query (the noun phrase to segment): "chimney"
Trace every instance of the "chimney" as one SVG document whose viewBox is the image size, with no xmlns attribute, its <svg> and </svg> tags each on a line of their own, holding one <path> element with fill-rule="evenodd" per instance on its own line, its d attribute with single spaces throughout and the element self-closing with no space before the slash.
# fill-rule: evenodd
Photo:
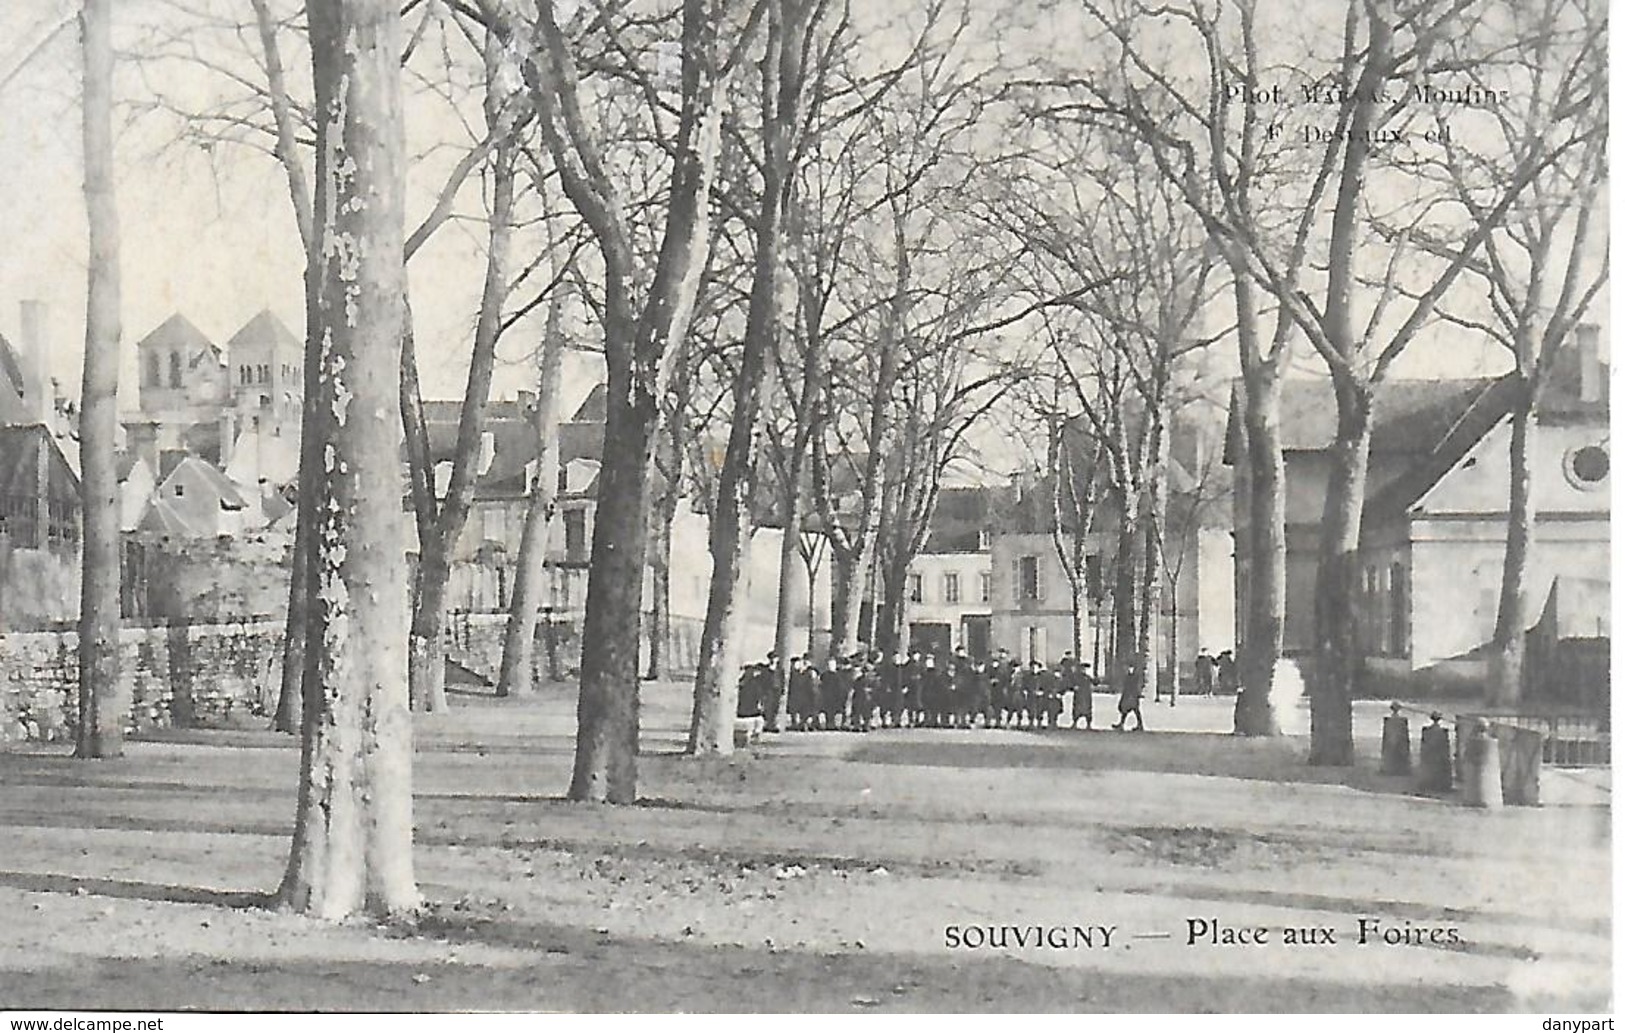
<svg viewBox="0 0 1625 1033">
<path fill-rule="evenodd" d="M 49 372 L 49 351 L 47 325 L 48 310 L 44 301 L 26 300 L 20 303 L 20 329 L 24 384 L 24 403 L 30 420 L 54 428 L 54 393 Z"/>
<path fill-rule="evenodd" d="M 220 441 L 219 454 L 219 465 L 222 470 L 229 465 L 234 457 L 234 449 L 237 438 L 237 423 L 233 414 L 228 411 L 221 414 L 219 418 L 219 437 Z"/>
<path fill-rule="evenodd" d="M 126 439 L 129 450 L 138 458 L 145 461 L 156 479 L 159 472 L 159 451 L 157 445 L 157 425 L 149 422 L 132 422 L 126 426 Z"/>
<path fill-rule="evenodd" d="M 1604 375 L 1600 355 L 1600 329 L 1595 323 L 1581 323 L 1574 328 L 1579 369 L 1579 389 L 1581 401 L 1596 402 L 1602 400 Z"/>
</svg>

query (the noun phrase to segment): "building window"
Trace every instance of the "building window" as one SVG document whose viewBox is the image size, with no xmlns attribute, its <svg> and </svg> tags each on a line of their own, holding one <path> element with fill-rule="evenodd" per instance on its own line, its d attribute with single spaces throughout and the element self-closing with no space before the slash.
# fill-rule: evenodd
<svg viewBox="0 0 1625 1033">
<path fill-rule="evenodd" d="M 1016 584 L 1018 601 L 1037 601 L 1043 599 L 1043 589 L 1039 557 L 1035 555 L 1026 555 L 1018 558 L 1016 565 Z"/>
<path fill-rule="evenodd" d="M 1099 553 L 1085 555 L 1085 581 L 1087 594 L 1090 600 L 1097 602 L 1105 599 L 1104 571 L 1102 557 Z"/>
<path fill-rule="evenodd" d="M 943 594 L 944 602 L 951 604 L 956 604 L 960 602 L 960 583 L 958 573 L 944 573 L 943 580 Z"/>
<path fill-rule="evenodd" d="M 183 386 L 183 368 L 182 357 L 179 352 L 171 352 L 169 356 L 170 388 L 179 388 Z"/>
<path fill-rule="evenodd" d="M 174 497 L 184 497 L 184 485 L 180 483 L 174 484 L 172 489 Z"/>
<path fill-rule="evenodd" d="M 1397 563 L 1392 565 L 1389 588 L 1390 606 L 1389 615 L 1389 642 L 1393 655 L 1404 656 L 1409 655 L 1409 646 L 1407 633 L 1408 621 L 1408 595 L 1407 572 L 1403 566 Z"/>
<path fill-rule="evenodd" d="M 587 559 L 585 511 L 578 509 L 565 511 L 564 518 L 566 560 L 574 562 L 581 562 Z"/>
<path fill-rule="evenodd" d="M 1604 486 L 1610 471 L 1610 457 L 1606 447 L 1600 444 L 1588 444 L 1572 450 L 1564 458 L 1564 473 L 1571 485 L 1582 490 L 1595 490 Z"/>
<path fill-rule="evenodd" d="M 923 579 L 921 575 L 916 573 L 910 573 L 907 577 L 907 597 L 910 602 L 919 603 L 923 602 Z"/>
<path fill-rule="evenodd" d="M 157 387 L 161 385 L 161 362 L 158 354 L 150 351 L 146 357 L 145 384 L 148 386 Z"/>
<path fill-rule="evenodd" d="M 992 599 L 992 578 L 990 572 L 983 572 L 979 574 L 980 601 L 983 603 L 990 603 Z"/>
</svg>

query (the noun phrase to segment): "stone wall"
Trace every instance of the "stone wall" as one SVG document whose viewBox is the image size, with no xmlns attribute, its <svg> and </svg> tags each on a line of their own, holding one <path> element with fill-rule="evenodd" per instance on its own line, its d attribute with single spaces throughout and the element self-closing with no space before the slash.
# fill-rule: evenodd
<svg viewBox="0 0 1625 1033">
<path fill-rule="evenodd" d="M 238 620 L 126 622 L 121 632 L 121 679 L 118 693 L 128 711 L 126 733 L 169 727 L 261 726 L 274 709 L 280 676 L 284 622 L 278 618 Z M 0 741 L 65 741 L 72 738 L 77 698 L 77 633 L 71 625 L 61 624 L 45 630 L 0 632 Z M 453 612 L 447 625 L 447 656 L 464 670 L 450 673 L 447 681 L 491 685 L 499 675 L 506 614 L 485 612 Z M 555 614 L 538 627 L 535 667 L 537 681 L 547 680 L 551 669 L 567 680 L 580 671 L 580 613 Z M 692 671 L 700 632 L 698 622 L 675 618 L 668 657 L 671 671 Z"/>
<path fill-rule="evenodd" d="M 274 706 L 279 675 L 283 627 L 280 621 L 181 623 L 126 625 L 121 632 L 121 676 L 118 696 L 128 708 L 127 733 L 157 727 L 218 727 L 263 716 Z M 54 740 L 71 738 L 75 721 L 78 679 L 76 630 L 64 629 L 0 634 L 0 740 Z"/>
<path fill-rule="evenodd" d="M 78 553 L 63 554 L 31 549 L 13 548 L 5 535 L 0 534 L 0 632 L 13 628 L 41 627 L 55 621 L 71 619 L 78 613 L 80 587 Z"/>
<path fill-rule="evenodd" d="M 222 621 L 285 616 L 292 545 L 289 533 L 266 531 L 248 537 L 181 540 L 134 536 L 125 539 L 126 616 L 154 620 Z"/>
</svg>

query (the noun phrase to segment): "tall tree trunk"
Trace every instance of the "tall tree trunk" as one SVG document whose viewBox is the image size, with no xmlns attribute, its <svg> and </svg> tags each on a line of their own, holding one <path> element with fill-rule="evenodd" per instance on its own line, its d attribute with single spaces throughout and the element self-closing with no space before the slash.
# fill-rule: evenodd
<svg viewBox="0 0 1625 1033">
<path fill-rule="evenodd" d="M 876 635 L 882 640 L 884 652 L 895 653 L 905 641 L 907 594 L 907 558 L 899 562 L 898 555 L 902 550 L 887 549 L 885 557 L 877 559 L 873 573 L 877 583 L 879 601 Z"/>
<path fill-rule="evenodd" d="M 741 637 L 745 628 L 742 580 L 754 525 L 751 509 L 762 391 L 770 351 L 779 345 L 779 267 L 790 191 L 795 132 L 800 122 L 803 73 L 802 60 L 811 26 L 810 5 L 798 0 L 775 0 L 767 5 L 767 50 L 761 65 L 761 109 L 763 116 L 762 190 L 755 227 L 752 282 L 741 361 L 733 386 L 733 412 L 711 529 L 712 572 L 706 617 L 700 647 L 689 749 L 695 755 L 727 755 L 733 751 L 732 728 L 737 706 Z"/>
<path fill-rule="evenodd" d="M 1509 447 L 1509 493 L 1506 541 L 1498 605 L 1497 620 L 1489 657 L 1489 701 L 1499 706 L 1516 703 L 1522 693 L 1526 630 L 1530 624 L 1527 591 L 1528 559 L 1533 536 L 1534 510 L 1531 488 L 1530 455 L 1534 392 L 1526 379 L 1522 382 L 1511 416 L 1511 437 Z"/>
<path fill-rule="evenodd" d="M 312 429 L 312 408 L 316 396 L 321 344 L 319 315 L 320 277 L 318 245 L 320 229 L 313 215 L 308 173 L 300 157 L 299 131 L 288 93 L 285 70 L 277 37 L 277 26 L 266 0 L 250 0 L 259 36 L 276 136 L 274 152 L 287 178 L 290 201 L 306 259 L 303 278 L 305 331 L 301 425 L 301 466 L 320 462 L 320 442 Z M 296 735 L 302 725 L 304 657 L 304 633 L 308 621 L 306 601 L 314 519 L 313 501 L 306 492 L 300 494 L 290 565 L 289 591 L 278 699 L 273 721 L 274 730 Z M 314 458 L 306 458 L 306 450 L 314 450 Z"/>
<path fill-rule="evenodd" d="M 437 712 L 446 711 L 444 633 L 451 562 L 463 533 L 479 480 L 484 426 L 508 286 L 507 273 L 515 193 L 515 143 L 509 138 L 502 92 L 497 85 L 501 51 L 494 31 L 487 37 L 486 120 L 490 132 L 501 137 L 492 154 L 493 183 L 486 265 L 477 324 L 461 412 L 452 472 L 432 530 L 422 538 L 410 640 L 410 700 L 415 711 Z"/>
<path fill-rule="evenodd" d="M 447 614 L 447 593 L 451 566 L 446 543 L 440 540 L 439 532 L 432 532 L 420 541 L 419 557 L 413 582 L 409 643 L 409 699 L 413 712 L 442 713 L 450 706 L 445 693 L 445 622 Z"/>
<path fill-rule="evenodd" d="M 724 756 L 733 754 L 733 723 L 737 712 L 741 641 L 746 617 L 743 601 L 749 583 L 745 563 L 750 531 L 744 505 L 734 505 L 715 511 L 712 533 L 712 575 L 705 622 L 702 633 L 687 751 L 694 756 Z"/>
<path fill-rule="evenodd" d="M 668 485 L 655 500 L 649 562 L 652 590 L 652 597 L 648 615 L 650 623 L 647 633 L 649 648 L 648 664 L 644 676 L 645 680 L 657 680 L 670 674 L 671 614 L 671 587 L 672 537 L 677 507 L 681 500 L 674 485 Z"/>
<path fill-rule="evenodd" d="M 1284 647 L 1286 563 L 1285 514 L 1285 475 L 1280 426 L 1280 378 L 1277 366 L 1259 369 L 1243 381 L 1245 447 L 1242 461 L 1248 464 L 1250 524 L 1247 530 L 1250 565 L 1242 641 L 1238 645 L 1238 671 L 1243 689 L 1235 714 L 1236 733 L 1252 736 L 1278 736 L 1283 731 L 1273 701 L 1274 674 Z"/>
<path fill-rule="evenodd" d="M 1344 376 L 1335 379 L 1338 402 L 1337 433 L 1329 451 L 1331 466 L 1321 527 L 1321 541 L 1315 593 L 1316 652 L 1311 695 L 1310 764 L 1343 767 L 1353 763 L 1352 700 L 1359 680 L 1361 660 L 1357 631 L 1356 590 L 1358 583 L 1358 554 L 1371 433 L 1372 394 L 1370 385 Z"/>
<path fill-rule="evenodd" d="M 1156 546 L 1148 533 L 1140 546 L 1143 558 L 1138 589 L 1138 620 L 1136 624 L 1137 637 L 1135 644 L 1136 665 L 1142 680 L 1142 689 L 1154 699 L 1160 699 L 1159 643 L 1158 626 L 1160 619 L 1160 578 Z"/>
<path fill-rule="evenodd" d="M 536 471 L 530 487 L 504 641 L 497 696 L 526 696 L 534 691 L 534 645 L 546 572 L 545 565 L 555 508 L 560 451 L 559 432 L 560 385 L 564 346 L 559 303 L 555 300 L 550 309 L 541 358 L 537 404 L 533 425 L 540 445 Z"/>
<path fill-rule="evenodd" d="M 665 391 L 671 363 L 689 329 L 710 242 L 710 195 L 720 142 L 722 65 L 718 58 L 718 37 L 728 5 L 705 0 L 682 0 L 681 99 L 673 148 L 675 156 L 659 256 L 646 291 L 635 290 L 632 238 L 618 189 L 587 127 L 577 89 L 578 75 L 570 44 L 546 4 L 539 11 L 540 61 L 528 60 L 522 70 L 538 113 L 538 123 L 566 194 L 592 230 L 604 262 L 604 342 L 607 408 L 586 607 L 575 759 L 569 798 L 625 804 L 635 801 L 639 697 L 638 668 L 643 573 L 648 544 L 648 496 L 660 397 Z M 644 298 L 640 312 L 634 308 L 634 295 Z"/>
<path fill-rule="evenodd" d="M 86 336 L 82 375 L 80 508 L 82 516 L 82 560 L 80 614 L 78 625 L 78 707 L 75 756 L 82 758 L 120 757 L 127 706 L 119 687 L 120 589 L 120 535 L 114 450 L 117 427 L 117 394 L 121 329 L 121 302 L 119 225 L 113 179 L 111 0 L 86 0 L 80 16 L 84 62 L 83 127 L 84 187 L 89 235 L 89 252 Z M 49 536 L 48 522 L 39 527 L 42 546 Z"/>
<path fill-rule="evenodd" d="M 1138 665 L 1144 676 L 1144 688 L 1155 700 L 1161 695 L 1160 635 L 1163 559 L 1161 544 L 1164 531 L 1166 487 L 1166 439 L 1159 417 L 1150 430 L 1151 438 L 1148 450 L 1152 465 L 1146 474 L 1143 494 L 1140 536 L 1142 561 L 1141 576 L 1139 638 L 1137 645 Z"/>
<path fill-rule="evenodd" d="M 792 650 L 791 638 L 795 611 L 798 604 L 791 591 L 794 580 L 793 571 L 800 560 L 799 549 L 802 521 L 802 500 L 799 488 L 802 463 L 800 450 L 790 457 L 790 469 L 784 502 L 786 511 L 778 565 L 778 588 L 776 604 L 774 648 L 776 662 L 769 699 L 764 707 L 764 725 L 767 731 L 778 731 L 784 726 L 787 715 L 788 683 Z"/>
<path fill-rule="evenodd" d="M 1070 581 L 1069 586 L 1070 605 L 1071 649 L 1075 660 L 1081 664 L 1085 662 L 1085 631 L 1088 621 L 1088 610 L 1087 587 L 1084 578 L 1077 578 Z"/>
<path fill-rule="evenodd" d="M 1137 531 L 1129 515 L 1127 505 L 1119 506 L 1121 515 L 1118 531 L 1117 554 L 1113 593 L 1113 631 L 1111 665 L 1112 691 L 1121 692 L 1132 683 L 1143 688 L 1143 672 L 1137 670 L 1138 640 L 1135 606 L 1137 581 L 1136 576 L 1138 554 Z"/>
<path fill-rule="evenodd" d="M 303 723 L 304 680 L 306 667 L 305 633 L 309 625 L 308 599 L 316 519 L 315 496 L 301 484 L 297 494 L 296 526 L 294 532 L 278 702 L 273 720 L 274 730 L 290 734 L 299 733 Z M 301 409 L 300 469 L 316 469 L 321 460 L 323 443 L 316 429 L 319 422 L 320 367 L 322 346 L 319 255 L 307 248 L 307 264 L 304 279 L 306 330 L 303 354 L 303 403 Z M 321 228 L 312 228 L 313 235 Z"/>
<path fill-rule="evenodd" d="M 411 722 L 407 696 L 406 590 L 398 390 L 404 314 L 403 212 L 404 156 L 400 83 L 400 14 L 394 0 L 319 0 L 308 6 L 317 115 L 317 205 L 327 227 L 322 255 L 323 354 L 320 380 L 323 463 L 301 469 L 301 491 L 320 496 L 311 581 L 301 773 L 295 831 L 279 898 L 286 906 L 327 919 L 410 910 L 419 904 L 412 859 Z"/>
<path fill-rule="evenodd" d="M 849 655 L 856 650 L 862 638 L 860 623 L 866 586 L 874 566 L 874 547 L 872 539 L 861 543 L 858 551 L 843 558 L 837 557 L 832 570 L 831 617 L 833 639 L 832 648 L 837 655 Z"/>
<path fill-rule="evenodd" d="M 647 539 L 647 494 L 656 417 L 652 398 L 645 395 L 636 405 L 629 396 L 631 388 L 612 368 L 608 381 L 608 405 L 586 603 L 575 759 L 569 798 L 622 804 L 635 802 L 639 704 L 638 670 L 643 573 Z"/>
</svg>

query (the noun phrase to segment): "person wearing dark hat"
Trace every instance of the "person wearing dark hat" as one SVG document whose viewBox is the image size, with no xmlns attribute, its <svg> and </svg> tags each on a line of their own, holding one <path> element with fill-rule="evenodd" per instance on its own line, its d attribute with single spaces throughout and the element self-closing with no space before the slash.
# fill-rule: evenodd
<svg viewBox="0 0 1625 1033">
<path fill-rule="evenodd" d="M 819 701 L 819 687 L 818 674 L 807 661 L 805 656 L 793 657 L 789 685 L 789 706 L 792 730 L 808 731 L 815 727 Z"/>
<path fill-rule="evenodd" d="M 1114 730 L 1125 730 L 1128 717 L 1132 715 L 1135 719 L 1135 727 L 1131 731 L 1143 731 L 1143 716 L 1141 712 L 1141 705 L 1143 693 L 1143 684 L 1139 679 L 1137 669 L 1131 668 L 1125 672 L 1125 677 L 1120 689 L 1118 706 L 1120 717 L 1119 721 L 1113 725 Z"/>
<path fill-rule="evenodd" d="M 1225 694 L 1235 693 L 1238 688 L 1238 683 L 1236 667 L 1234 656 L 1231 650 L 1227 649 L 1219 654 L 1215 662 L 1215 674 L 1218 691 Z"/>
<path fill-rule="evenodd" d="M 864 662 L 861 654 L 857 654 L 848 660 L 851 673 L 851 689 L 847 730 L 866 732 L 871 731 L 873 710 L 872 691 L 874 673 Z"/>
<path fill-rule="evenodd" d="M 1214 693 L 1216 667 L 1214 658 L 1206 647 L 1202 647 L 1196 658 L 1194 671 L 1196 683 L 1196 691 L 1203 695 L 1210 696 Z"/>
</svg>

